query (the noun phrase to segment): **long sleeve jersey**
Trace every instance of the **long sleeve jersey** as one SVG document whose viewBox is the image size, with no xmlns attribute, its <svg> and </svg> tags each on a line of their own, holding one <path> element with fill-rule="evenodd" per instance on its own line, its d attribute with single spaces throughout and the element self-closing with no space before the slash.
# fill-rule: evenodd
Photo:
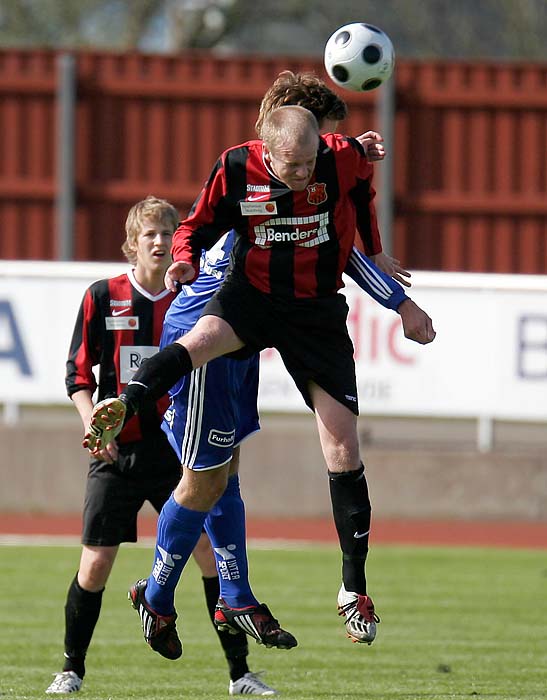
<svg viewBox="0 0 547 700">
<path fill-rule="evenodd" d="M 88 390 L 93 394 L 98 387 L 97 400 L 118 396 L 143 361 L 158 350 L 165 313 L 176 295 L 166 290 L 157 295 L 151 295 L 138 284 L 132 271 L 116 277 L 97 281 L 86 290 L 75 324 L 66 365 L 66 388 L 69 396 L 80 390 Z M 124 427 L 118 439 L 122 443 L 139 440 L 154 432 L 160 431 L 161 419 L 169 401 L 165 397 L 157 403 L 149 402 L 144 405 L 138 415 L 130 419 Z M 98 380 L 92 370 L 98 366 Z"/>
<path fill-rule="evenodd" d="M 186 220 L 182 222 L 174 235 L 172 253 L 174 260 L 192 263 L 197 277 L 201 250 L 211 248 L 229 229 L 234 229 L 233 273 L 243 275 L 262 292 L 286 298 L 314 298 L 332 295 L 343 286 L 342 276 L 352 250 L 356 231 L 366 254 L 371 255 L 382 251 L 373 201 L 375 194 L 372 184 L 373 169 L 356 140 L 336 134 L 327 134 L 320 139 L 315 169 L 305 191 L 293 191 L 278 179 L 264 160 L 262 141 L 251 141 L 227 150 L 222 154 Z"/>
</svg>

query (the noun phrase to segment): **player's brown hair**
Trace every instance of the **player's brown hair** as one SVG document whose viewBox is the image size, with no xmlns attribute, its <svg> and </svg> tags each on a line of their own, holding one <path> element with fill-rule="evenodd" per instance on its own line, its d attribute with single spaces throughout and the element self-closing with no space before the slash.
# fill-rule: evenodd
<svg viewBox="0 0 547 700">
<path fill-rule="evenodd" d="M 294 73 L 288 70 L 282 72 L 266 92 L 260 106 L 258 119 L 255 124 L 255 130 L 261 139 L 264 120 L 267 114 L 277 107 L 288 105 L 300 105 L 313 113 L 321 128 L 323 120 L 341 121 L 347 117 L 348 111 L 346 103 L 333 92 L 319 77 L 312 73 Z"/>
<path fill-rule="evenodd" d="M 121 249 L 128 261 L 132 264 L 137 263 L 137 258 L 135 250 L 136 246 L 137 238 L 141 230 L 144 220 L 148 219 L 156 223 L 161 223 L 175 231 L 180 220 L 179 214 L 176 208 L 166 200 L 158 198 L 152 195 L 148 195 L 145 199 L 138 202 L 129 210 L 125 223 L 126 237 Z"/>
</svg>

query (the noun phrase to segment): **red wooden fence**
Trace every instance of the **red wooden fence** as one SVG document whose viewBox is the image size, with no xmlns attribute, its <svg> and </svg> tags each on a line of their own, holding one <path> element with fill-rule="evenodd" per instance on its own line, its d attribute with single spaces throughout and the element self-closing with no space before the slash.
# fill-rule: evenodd
<svg viewBox="0 0 547 700">
<path fill-rule="evenodd" d="M 397 201 L 397 212 L 395 237 L 398 255 L 411 267 L 447 270 L 547 273 L 547 65 L 454 63 L 402 63 L 397 71 L 397 113 L 395 170 Z"/>
<path fill-rule="evenodd" d="M 395 185 L 394 253 L 413 269 L 547 273 L 547 64 L 519 64 L 416 62 L 400 60 L 395 73 L 396 109 L 393 157 Z M 130 205 L 150 193 L 168 198 L 185 214 L 219 153 L 226 147 L 253 137 L 257 108 L 264 91 L 282 69 L 312 70 L 326 78 L 322 65 L 317 59 L 245 57 L 215 58 L 208 54 L 190 53 L 175 57 L 84 52 L 75 54 L 77 79 L 75 259 L 82 260 L 119 260 L 125 215 Z M 0 257 L 7 259 L 53 259 L 57 258 L 54 207 L 57 190 L 56 139 L 56 93 L 58 82 L 58 54 L 52 51 L 0 51 Z M 351 110 L 343 130 L 354 134 L 375 126 L 375 93 L 364 95 L 341 91 Z"/>
</svg>

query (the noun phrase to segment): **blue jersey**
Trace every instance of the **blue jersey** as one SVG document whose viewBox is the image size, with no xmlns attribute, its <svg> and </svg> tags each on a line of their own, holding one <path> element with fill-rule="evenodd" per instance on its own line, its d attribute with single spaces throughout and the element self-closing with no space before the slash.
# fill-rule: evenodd
<svg viewBox="0 0 547 700">
<path fill-rule="evenodd" d="M 176 298 L 172 303 L 165 317 L 167 323 L 182 330 L 189 330 L 194 326 L 205 306 L 218 288 L 223 280 L 230 261 L 230 253 L 232 249 L 235 235 L 232 230 L 219 239 L 211 249 L 202 251 L 200 262 L 200 270 L 198 278 L 190 285 L 182 285 L 181 290 Z"/>
<path fill-rule="evenodd" d="M 223 236 L 210 250 L 202 251 L 199 277 L 190 285 L 183 285 L 178 295 L 171 305 L 165 317 L 166 323 L 185 331 L 190 330 L 198 320 L 206 304 L 220 286 L 228 267 L 235 234 L 231 231 Z M 356 282 L 360 287 L 385 308 L 396 310 L 402 301 L 408 298 L 402 286 L 382 271 L 354 246 L 344 272 Z"/>
<path fill-rule="evenodd" d="M 344 273 L 354 280 L 358 285 L 362 289 L 384 307 L 389 309 L 396 310 L 401 303 L 408 298 L 402 286 L 391 277 L 382 271 L 367 257 L 356 248 L 353 247 L 350 257 L 345 268 Z"/>
</svg>

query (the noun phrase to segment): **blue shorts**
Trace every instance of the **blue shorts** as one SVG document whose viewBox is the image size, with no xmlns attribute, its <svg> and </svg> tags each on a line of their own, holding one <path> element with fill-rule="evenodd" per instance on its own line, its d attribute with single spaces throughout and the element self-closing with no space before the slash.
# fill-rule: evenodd
<svg viewBox="0 0 547 700">
<path fill-rule="evenodd" d="M 217 468 L 229 462 L 236 447 L 247 437 L 260 429 L 257 404 L 259 369 L 259 357 L 257 353 L 248 359 L 242 360 L 220 357 L 193 371 L 178 382 L 170 391 L 171 402 L 164 416 L 162 427 L 183 466 L 195 470 L 205 470 Z M 161 349 L 178 339 L 185 332 L 165 322 L 160 343 Z"/>
</svg>

